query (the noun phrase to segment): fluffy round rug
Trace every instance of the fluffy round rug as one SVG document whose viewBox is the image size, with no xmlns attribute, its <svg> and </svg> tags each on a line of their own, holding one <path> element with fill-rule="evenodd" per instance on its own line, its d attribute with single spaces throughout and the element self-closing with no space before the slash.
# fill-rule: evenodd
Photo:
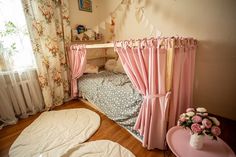
<svg viewBox="0 0 236 157">
<path fill-rule="evenodd" d="M 100 124 L 100 119 L 99 115 L 92 111 L 87 109 L 74 109 L 55 111 L 51 111 L 42 113 L 35 121 L 22 131 L 22 132 L 15 141 L 11 147 L 9 153 L 9 157 L 23 157 L 21 156 L 27 157 L 31 157 L 35 156 L 40 157 L 47 156 L 51 156 L 55 157 L 60 156 L 68 150 L 72 148 L 76 145 L 82 143 L 95 133 L 95 131 L 99 128 Z"/>
<path fill-rule="evenodd" d="M 85 142 L 87 143 L 80 144 L 69 150 L 61 157 L 135 157 L 135 155 L 131 152 L 122 146 L 117 143 L 107 140 L 96 140 L 98 141 Z"/>
</svg>

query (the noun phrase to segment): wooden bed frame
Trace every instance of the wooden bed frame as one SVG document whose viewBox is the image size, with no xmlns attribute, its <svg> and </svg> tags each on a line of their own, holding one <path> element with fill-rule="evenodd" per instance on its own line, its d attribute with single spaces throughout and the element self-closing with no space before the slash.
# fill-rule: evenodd
<svg viewBox="0 0 236 157">
<path fill-rule="evenodd" d="M 79 100 L 91 107 L 97 110 L 103 114 L 105 115 L 105 114 L 100 108 L 86 100 L 82 98 L 79 98 Z"/>
</svg>

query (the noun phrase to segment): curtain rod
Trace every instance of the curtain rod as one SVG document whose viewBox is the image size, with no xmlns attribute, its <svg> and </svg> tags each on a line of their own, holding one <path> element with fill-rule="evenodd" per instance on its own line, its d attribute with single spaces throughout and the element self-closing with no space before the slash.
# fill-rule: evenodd
<svg viewBox="0 0 236 157">
<path fill-rule="evenodd" d="M 84 46 L 88 49 L 101 48 L 114 48 L 114 45 L 116 44 L 112 43 L 105 43 L 101 44 L 94 44 L 86 45 Z M 194 39 L 188 38 L 194 41 L 194 45 L 195 44 L 198 42 Z M 133 43 L 134 46 L 138 46 L 138 43 L 134 42 L 136 43 Z M 119 42 L 117 46 L 120 47 L 121 45 Z M 187 37 L 186 39 L 188 39 Z"/>
<path fill-rule="evenodd" d="M 114 47 L 114 43 L 106 43 L 102 44 L 95 44 L 85 45 L 87 49 L 100 48 L 113 48 Z M 136 43 L 134 43 L 134 46 L 138 46 L 138 44 Z M 121 45 L 119 42 L 117 46 L 121 46 Z"/>
<path fill-rule="evenodd" d="M 114 43 L 112 42 L 110 43 L 96 44 L 91 44 L 87 45 L 86 43 L 85 47 L 88 49 L 101 48 L 114 48 Z M 138 45 L 135 41 L 134 46 L 138 46 Z M 117 46 L 121 47 L 119 46 L 121 46 L 119 42 Z M 75 43 L 71 45 L 77 44 Z"/>
<path fill-rule="evenodd" d="M 114 47 L 114 43 L 106 43 L 104 44 L 96 44 L 86 45 L 87 50 L 88 49 L 99 48 L 110 48 Z"/>
</svg>

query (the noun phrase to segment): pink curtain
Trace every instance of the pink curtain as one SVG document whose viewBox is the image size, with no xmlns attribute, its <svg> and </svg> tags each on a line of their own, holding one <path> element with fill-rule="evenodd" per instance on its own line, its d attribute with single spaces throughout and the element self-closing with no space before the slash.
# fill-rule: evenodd
<svg viewBox="0 0 236 157">
<path fill-rule="evenodd" d="M 164 118 L 167 110 L 167 106 L 170 92 L 166 92 L 165 85 L 165 76 L 166 64 L 167 50 L 164 48 L 159 48 L 160 44 L 157 39 L 146 39 L 138 42 L 138 46 L 136 47 L 132 46 L 133 41 L 128 41 L 116 43 L 116 51 L 117 51 L 123 66 L 128 76 L 133 84 L 136 88 L 144 97 L 138 117 L 135 125 L 135 129 L 138 130 L 143 137 L 143 146 L 149 149 L 156 148 L 164 149 L 165 130 L 166 128 L 165 118 Z M 123 45 L 120 48 L 119 45 Z"/>
<path fill-rule="evenodd" d="M 195 50 L 187 46 L 182 48 L 183 39 L 167 38 L 153 38 L 151 39 L 147 39 L 135 41 L 131 41 L 115 42 L 115 49 L 119 56 L 125 71 L 136 89 L 143 95 L 143 102 L 135 125 L 135 129 L 138 130 L 143 137 L 143 146 L 149 149 L 157 148 L 161 149 L 165 149 L 165 139 L 169 117 L 172 117 L 171 120 L 178 115 L 176 110 L 182 109 L 189 105 L 193 98 L 188 94 L 192 95 L 193 71 L 191 71 L 194 67 L 194 61 L 193 61 L 195 54 Z M 169 81 L 173 80 L 173 87 L 174 97 L 172 97 L 175 103 L 170 103 L 175 110 L 169 108 L 170 91 L 166 88 L 167 64 L 167 56 L 170 51 L 167 49 L 173 49 L 173 68 L 174 72 L 171 76 L 175 76 Z M 174 41 L 181 41 L 178 45 L 174 45 Z M 133 43 L 135 43 L 139 46 L 134 46 Z M 176 96 L 179 99 L 176 101 Z M 183 53 L 185 57 L 182 58 Z M 185 86 L 185 80 L 187 83 Z"/>
<path fill-rule="evenodd" d="M 86 50 L 85 45 L 73 45 L 71 46 L 70 47 L 70 51 L 68 56 L 69 56 L 70 67 L 71 79 L 71 94 L 72 98 L 74 98 L 76 97 L 78 92 L 77 89 L 77 79 L 81 76 L 82 76 L 86 66 Z"/>
<path fill-rule="evenodd" d="M 181 38 L 177 38 L 175 43 L 176 47 L 174 53 L 174 63 L 173 76 L 172 95 L 170 104 L 169 115 L 169 124 L 168 128 L 175 126 L 179 115 L 184 112 L 185 112 L 186 108 L 194 106 L 193 105 L 193 93 L 195 62 L 196 51 L 197 45 L 197 41 L 193 39 L 189 38 L 187 39 Z"/>
</svg>

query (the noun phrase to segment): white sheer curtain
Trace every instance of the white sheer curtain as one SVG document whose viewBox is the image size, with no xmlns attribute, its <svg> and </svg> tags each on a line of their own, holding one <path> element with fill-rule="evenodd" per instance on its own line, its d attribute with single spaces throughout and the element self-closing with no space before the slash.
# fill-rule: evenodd
<svg viewBox="0 0 236 157">
<path fill-rule="evenodd" d="M 32 48 L 30 40 L 27 29 L 26 22 L 24 15 L 22 6 L 21 1 L 17 0 L 5 1 L 7 0 L 0 0 L 0 64 L 0 130 L 4 125 L 15 124 L 18 118 L 25 118 L 29 115 L 33 114 L 44 109 L 44 104 L 38 80 Z"/>
<path fill-rule="evenodd" d="M 37 77 L 36 71 L 33 69 L 30 70 L 16 71 L 1 72 L 0 77 L 0 116 L 2 123 L 1 127 L 2 126 L 10 124 L 14 124 L 18 121 L 17 120 L 18 117 L 23 118 L 27 118 L 28 116 L 36 113 L 43 110 L 44 108 L 43 100 Z"/>
</svg>

